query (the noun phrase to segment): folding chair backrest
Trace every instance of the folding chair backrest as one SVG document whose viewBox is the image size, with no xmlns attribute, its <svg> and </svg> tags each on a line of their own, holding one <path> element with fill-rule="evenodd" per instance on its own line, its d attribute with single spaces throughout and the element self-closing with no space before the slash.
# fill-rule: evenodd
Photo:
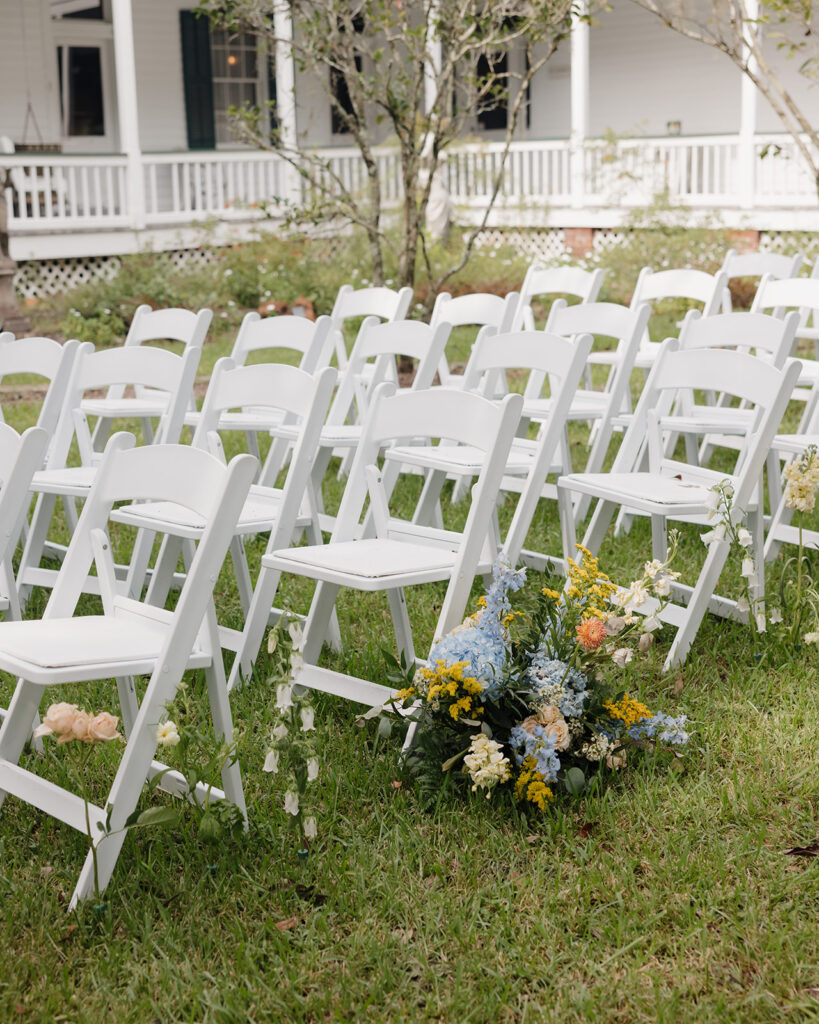
<svg viewBox="0 0 819 1024">
<path fill-rule="evenodd" d="M 594 338 L 616 339 L 619 359 L 613 368 L 613 377 L 606 386 L 610 392 L 622 377 L 627 386 L 640 341 L 645 332 L 651 312 L 649 304 L 641 304 L 635 307 L 629 307 L 613 303 L 593 301 L 570 306 L 562 299 L 556 299 L 552 306 L 545 330 L 552 334 L 568 337 L 578 334 L 590 334 Z M 619 410 L 619 402 L 614 405 Z"/>
<path fill-rule="evenodd" d="M 9 331 L 0 334 L 0 382 L 8 375 L 25 373 L 40 376 L 50 381 L 36 423 L 48 432 L 50 438 L 56 429 L 75 359 L 81 344 L 76 340 L 68 340 L 62 344 L 48 338 L 40 337 L 15 338 Z"/>
<path fill-rule="evenodd" d="M 440 439 L 474 446 L 486 453 L 483 467 L 472 492 L 472 500 L 463 531 L 459 539 L 451 532 L 392 518 L 388 520 L 389 533 L 409 543 L 415 538 L 441 543 L 452 549 L 457 545 L 456 561 L 438 622 L 437 633 L 445 633 L 455 626 L 463 607 L 490 529 L 490 522 L 511 445 L 519 422 L 523 400 L 521 395 L 508 395 L 498 403 L 467 392 L 433 388 L 395 393 L 393 383 L 383 383 L 374 393 L 339 510 L 331 544 L 355 539 L 369 489 L 368 467 L 375 466 L 381 449 L 391 441 L 412 438 Z M 389 496 L 372 494 L 371 499 L 376 506 Z"/>
<path fill-rule="evenodd" d="M 600 268 L 590 271 L 568 266 L 543 267 L 534 262 L 528 268 L 521 288 L 516 326 L 532 331 L 535 327 L 531 304 L 533 297 L 541 295 L 566 295 L 577 297 L 581 303 L 591 303 L 596 301 L 606 271 Z"/>
<path fill-rule="evenodd" d="M 250 353 L 265 350 L 287 349 L 301 353 L 299 367 L 308 372 L 314 372 L 329 364 L 334 343 L 332 319 L 324 315 L 315 321 L 302 317 L 290 315 L 274 316 L 263 318 L 256 312 L 248 312 L 243 320 L 230 356 L 236 365 L 244 365 Z"/>
<path fill-rule="evenodd" d="M 803 278 L 792 278 L 776 280 L 767 275 L 761 281 L 750 311 L 762 313 L 766 310 L 773 310 L 773 315 L 782 316 L 787 308 L 799 308 L 802 326 L 806 326 L 809 317 L 819 309 L 819 277 Z"/>
<path fill-rule="evenodd" d="M 803 260 L 801 253 L 791 256 L 773 253 L 760 252 L 738 253 L 733 249 L 729 249 L 725 256 L 721 269 L 725 272 L 728 279 L 743 277 L 761 277 L 767 275 L 775 279 L 797 277 Z"/>
<path fill-rule="evenodd" d="M 147 305 L 140 305 L 136 310 L 126 337 L 125 347 L 138 346 L 147 342 L 165 340 L 180 342 L 187 347 L 199 348 L 203 346 L 213 315 L 210 309 L 203 309 L 196 313 L 182 308 L 171 308 L 156 310 Z"/>
<path fill-rule="evenodd" d="M 799 313 L 793 312 L 783 320 L 762 313 L 736 312 L 704 317 L 696 310 L 690 310 L 684 319 L 679 338 L 681 350 L 711 348 L 730 348 L 769 356 L 774 365 L 780 368 L 791 354 L 799 321 Z"/>
<path fill-rule="evenodd" d="M 682 298 L 703 303 L 703 316 L 709 316 L 719 311 L 727 278 L 722 270 L 713 275 L 702 271 L 684 268 L 667 270 L 656 272 L 648 268 L 643 268 L 640 273 L 631 302 L 632 308 L 644 302 L 653 302 L 665 299 Z"/>
<path fill-rule="evenodd" d="M 188 397 L 191 393 L 200 356 L 200 349 L 188 348 L 179 356 L 158 348 L 136 346 L 94 351 L 91 344 L 82 345 L 76 357 L 49 460 L 51 469 L 65 466 L 72 439 L 76 432 L 83 464 L 90 465 L 99 462 L 98 453 L 93 452 L 87 424 L 79 409 L 86 390 L 117 387 L 123 392 L 128 385 L 136 388 L 147 387 L 167 394 L 167 399 L 153 443 L 172 444 L 177 443 L 182 430 Z"/>
<path fill-rule="evenodd" d="M 42 467 L 50 436 L 43 427 L 30 427 L 21 435 L 6 423 L 0 423 L 0 563 L 10 560 L 20 534 L 28 507 L 28 494 L 33 474 Z"/>
<path fill-rule="evenodd" d="M 612 469 L 613 473 L 633 470 L 645 438 L 649 437 L 649 454 L 661 452 L 660 419 L 669 415 L 675 397 L 682 391 L 710 390 L 735 396 L 754 408 L 753 422 L 742 441 L 733 475 L 737 481 L 734 503 L 738 509 L 746 508 L 760 479 L 765 460 L 801 370 L 801 363 L 789 359 L 782 369 L 746 353 L 717 348 L 680 351 L 678 341 L 668 338 L 662 345 Z M 666 466 L 672 474 L 679 463 L 664 459 L 659 469 Z M 653 446 L 651 435 L 657 435 Z"/>
</svg>

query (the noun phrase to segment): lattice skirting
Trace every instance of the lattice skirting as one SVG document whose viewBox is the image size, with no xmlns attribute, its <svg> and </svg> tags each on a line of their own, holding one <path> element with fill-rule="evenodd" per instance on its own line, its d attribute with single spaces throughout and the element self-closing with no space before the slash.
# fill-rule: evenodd
<svg viewBox="0 0 819 1024">
<path fill-rule="evenodd" d="M 20 298 L 36 298 L 63 293 L 95 279 L 110 279 L 120 270 L 121 260 L 119 256 L 91 256 L 77 258 L 51 259 L 21 263 L 14 283 Z M 481 248 L 510 246 L 524 257 L 546 263 L 571 259 L 563 229 L 501 228 L 488 229 L 480 235 L 476 244 Z M 772 232 L 761 232 L 759 245 L 762 251 L 779 252 L 802 252 L 808 262 L 819 256 L 819 234 L 810 232 Z M 162 255 L 179 269 L 210 264 L 218 260 L 218 251 L 212 248 L 166 251 Z M 618 244 L 625 237 L 625 232 L 617 229 L 596 229 L 593 234 L 593 255 L 600 255 Z"/>
</svg>

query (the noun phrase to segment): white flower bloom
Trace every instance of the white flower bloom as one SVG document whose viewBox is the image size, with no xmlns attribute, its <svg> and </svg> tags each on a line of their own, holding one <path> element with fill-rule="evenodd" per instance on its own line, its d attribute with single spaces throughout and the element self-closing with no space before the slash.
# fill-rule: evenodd
<svg viewBox="0 0 819 1024">
<path fill-rule="evenodd" d="M 746 528 L 742 527 L 738 530 L 737 537 L 738 541 L 741 546 L 747 548 L 753 543 L 753 538 L 751 533 Z"/>
<path fill-rule="evenodd" d="M 315 817 L 309 817 L 304 819 L 303 824 L 303 831 L 306 838 L 312 840 L 316 838 L 317 834 L 317 825 Z"/>
<path fill-rule="evenodd" d="M 177 726 L 171 719 L 158 725 L 156 733 L 156 739 L 159 746 L 168 747 L 176 746 L 180 741 L 180 737 Z"/>
<path fill-rule="evenodd" d="M 672 587 L 671 582 L 671 578 L 667 575 L 662 575 L 654 584 L 654 588 L 655 594 L 661 597 L 665 597 L 670 595 Z"/>
<path fill-rule="evenodd" d="M 263 767 L 263 771 L 270 773 L 277 773 L 278 771 L 280 754 L 278 750 L 270 750 L 267 754 Z"/>
<path fill-rule="evenodd" d="M 286 683 L 284 684 L 279 684 L 277 688 L 277 699 L 276 706 L 281 710 L 286 710 L 292 707 L 292 687 Z"/>
<path fill-rule="evenodd" d="M 652 615 L 645 618 L 642 624 L 642 629 L 644 633 L 649 633 L 662 628 L 662 621 L 656 616 Z"/>
<path fill-rule="evenodd" d="M 664 564 L 657 559 L 644 563 L 644 572 L 647 577 L 654 579 L 657 575 L 657 574 L 663 570 Z"/>
<path fill-rule="evenodd" d="M 745 597 L 740 597 L 737 602 L 737 610 L 742 613 L 747 613 L 750 609 L 750 605 L 748 601 Z"/>
<path fill-rule="evenodd" d="M 819 632 L 810 632 L 805 634 L 803 638 L 805 643 L 811 644 L 815 644 L 819 643 Z"/>
<path fill-rule="evenodd" d="M 481 733 L 472 738 L 469 751 L 464 758 L 464 765 L 473 783 L 472 792 L 485 788 L 487 799 L 490 799 L 492 789 L 497 785 L 510 779 L 510 760 L 502 754 L 502 745 Z"/>
<path fill-rule="evenodd" d="M 288 627 L 289 637 L 290 635 L 293 650 L 302 651 L 304 642 L 304 632 L 302 624 L 299 622 L 293 622 Z"/>
<path fill-rule="evenodd" d="M 770 610 L 769 616 L 769 620 L 771 624 L 777 624 L 783 622 L 783 617 L 781 612 L 779 608 L 775 608 Z"/>
<path fill-rule="evenodd" d="M 318 777 L 319 773 L 319 761 L 317 757 L 312 757 L 307 760 L 307 778 L 309 782 L 315 781 Z"/>
<path fill-rule="evenodd" d="M 633 653 L 631 649 L 623 647 L 616 650 L 612 655 L 612 659 L 617 666 L 624 669 L 633 659 Z"/>
<path fill-rule="evenodd" d="M 314 709 L 310 706 L 301 708 L 301 731 L 305 732 L 314 731 Z"/>
<path fill-rule="evenodd" d="M 273 740 L 280 741 L 284 739 L 288 736 L 288 726 L 283 722 L 281 722 L 273 729 L 272 734 Z"/>
<path fill-rule="evenodd" d="M 295 816 L 299 814 L 299 795 L 297 791 L 290 790 L 285 794 L 284 807 L 285 812 Z"/>
<path fill-rule="evenodd" d="M 744 578 L 749 578 L 755 575 L 755 568 L 753 559 L 749 558 L 743 558 L 741 573 Z"/>
<path fill-rule="evenodd" d="M 715 490 L 710 490 L 706 498 L 705 503 L 708 510 L 708 516 L 709 522 L 718 513 L 721 498 L 719 492 Z"/>
<path fill-rule="evenodd" d="M 721 541 L 725 539 L 726 529 L 725 524 L 719 523 L 713 530 L 701 535 L 702 542 L 707 545 Z"/>
<path fill-rule="evenodd" d="M 295 679 L 300 674 L 304 667 L 304 660 L 302 654 L 296 650 L 292 650 L 290 656 L 290 668 L 292 676 Z"/>
<path fill-rule="evenodd" d="M 766 621 L 765 616 L 762 612 L 756 614 L 756 624 L 758 632 L 766 632 Z"/>
</svg>

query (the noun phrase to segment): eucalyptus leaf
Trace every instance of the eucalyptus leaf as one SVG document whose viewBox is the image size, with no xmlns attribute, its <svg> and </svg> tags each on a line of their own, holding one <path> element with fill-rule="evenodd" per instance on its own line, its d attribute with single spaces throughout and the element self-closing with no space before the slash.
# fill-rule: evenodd
<svg viewBox="0 0 819 1024">
<path fill-rule="evenodd" d="M 584 790 L 586 783 L 585 775 L 580 768 L 573 766 L 567 771 L 563 781 L 564 786 L 568 792 L 574 795 L 580 795 Z"/>
</svg>

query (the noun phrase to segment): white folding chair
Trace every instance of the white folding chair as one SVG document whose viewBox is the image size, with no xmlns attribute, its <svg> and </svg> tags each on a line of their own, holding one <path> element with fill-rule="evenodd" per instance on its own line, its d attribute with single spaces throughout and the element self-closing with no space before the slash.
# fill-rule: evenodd
<svg viewBox="0 0 819 1024">
<path fill-rule="evenodd" d="M 111 439 L 42 619 L 0 624 L 0 668 L 19 679 L 0 733 L 0 799 L 10 794 L 85 833 L 96 848 L 100 890 L 107 887 L 123 843 L 125 822 L 134 811 L 146 779 L 162 771 L 161 788 L 181 796 L 189 795 L 183 775 L 155 761 L 158 727 L 186 669 L 204 669 L 214 731 L 230 743 L 232 723 L 213 611 L 213 587 L 255 469 L 255 459 L 248 455 L 237 456 L 227 468 L 210 454 L 188 447 L 159 445 L 128 450 L 134 438 L 120 434 Z M 101 805 L 86 805 L 81 795 L 45 779 L 19 763 L 30 729 L 47 687 L 116 678 L 127 741 L 111 789 Z M 123 500 L 167 499 L 198 514 L 205 525 L 183 589 L 172 613 L 123 596 L 115 577 L 107 526 L 113 505 Z M 228 799 L 246 815 L 239 765 L 233 761 L 222 770 L 222 790 L 202 786 L 198 798 Z M 76 615 L 77 604 L 93 563 L 100 576 L 103 614 Z M 69 906 L 94 893 L 94 858 L 89 849 Z M 150 676 L 143 698 L 138 706 L 133 680 L 136 675 Z"/>
<path fill-rule="evenodd" d="M 558 296 L 567 295 L 578 298 L 582 304 L 596 302 L 606 271 L 599 268 L 589 272 L 578 267 L 564 266 L 544 267 L 534 262 L 528 268 L 521 288 L 515 325 L 516 329 L 535 330 L 534 316 L 531 305 L 534 297 L 547 295 Z"/>
<path fill-rule="evenodd" d="M 539 395 L 547 379 L 550 393 L 548 399 L 539 399 L 539 430 L 536 438 L 516 437 L 512 444 L 499 490 L 500 495 L 511 493 L 519 496 L 514 514 L 502 548 L 506 559 L 515 565 L 523 553 L 528 563 L 543 564 L 556 560 L 565 571 L 562 559 L 523 549 L 538 502 L 543 497 L 555 499 L 559 496 L 553 485 L 547 485 L 547 475 L 571 471 L 566 434 L 567 419 L 592 345 L 592 336 L 578 334 L 569 339 L 537 331 L 519 331 L 501 335 L 482 334 L 475 342 L 464 377 L 464 392 L 480 394 L 493 399 L 497 394 L 497 377 L 511 370 L 521 370 L 537 380 Z M 397 446 L 389 451 L 390 462 L 385 471 L 388 489 L 392 488 L 398 458 L 404 453 L 407 463 L 426 467 L 429 471 L 422 494 L 413 516 L 413 523 L 427 524 L 434 520 L 441 490 L 447 475 L 457 472 L 473 477 L 479 474 L 486 453 L 470 444 L 441 443 L 437 445 L 420 445 L 416 442 L 410 447 Z M 570 501 L 560 508 L 560 515 L 572 514 Z M 524 397 L 522 428 L 525 435 L 526 401 Z M 496 535 L 500 537 L 499 527 L 495 524 Z"/>
<path fill-rule="evenodd" d="M 317 664 L 339 590 L 343 587 L 369 592 L 387 592 L 397 643 L 408 664 L 415 663 L 415 651 L 403 591 L 408 586 L 440 581 L 449 581 L 435 633 L 443 635 L 462 620 L 474 575 L 489 572 L 497 551 L 491 526 L 495 500 L 523 403 L 520 395 L 508 395 L 499 404 L 473 394 L 436 388 L 393 394 L 394 384 L 380 384 L 372 400 L 331 540 L 327 545 L 283 549 L 262 557 L 263 568 L 271 573 L 276 587 L 283 572 L 316 580 L 317 586 L 304 633 L 304 669 L 295 677 L 298 683 L 367 704 L 379 704 L 395 692 L 387 686 L 321 667 Z M 423 526 L 390 514 L 389 504 L 391 493 L 377 464 L 380 452 L 393 440 L 422 438 L 451 440 L 478 447 L 485 455 L 462 533 Z M 408 449 L 394 450 L 387 446 L 384 459 L 403 467 Z M 361 518 L 368 495 L 371 503 L 362 537 Z"/>
<path fill-rule="evenodd" d="M 728 478 L 734 487 L 733 507 L 736 518 L 746 514 L 753 541 L 756 574 L 753 581 L 761 610 L 764 599 L 763 535 L 760 481 L 766 457 L 799 374 L 799 363 L 790 360 L 782 370 L 746 353 L 714 349 L 678 351 L 678 342 L 671 338 L 663 344 L 610 473 L 574 474 L 559 478 L 557 488 L 598 498 L 583 544 L 594 553 L 599 550 L 617 506 L 640 512 L 651 517 L 653 557 L 663 560 L 667 557 L 667 526 L 669 519 L 707 524 L 710 487 Z M 670 421 L 674 402 L 681 389 L 702 390 L 710 388 L 734 395 L 753 404 L 756 414 L 744 438 L 732 474 L 676 461 L 664 455 L 661 423 Z M 740 615 L 736 602 L 715 595 L 716 587 L 729 553 L 731 541 L 721 540 L 708 546 L 703 567 L 694 587 L 675 582 L 672 595 L 681 599 L 681 604 L 671 603 L 663 613 L 664 619 L 678 629 L 665 662 L 666 670 L 684 661 L 707 609 L 723 615 Z M 648 470 L 642 471 L 637 468 L 644 438 L 648 439 Z M 574 552 L 573 530 L 563 531 L 566 557 Z M 645 615 L 657 612 L 657 603 L 650 599 L 638 609 Z"/>
<path fill-rule="evenodd" d="M 443 292 L 437 296 L 430 318 L 430 324 L 434 329 L 445 323 L 450 328 L 469 326 L 481 328 L 489 327 L 501 334 L 514 330 L 519 298 L 518 292 L 510 292 L 505 298 L 491 293 L 473 293 L 453 298 L 449 293 Z M 445 353 L 439 363 L 438 375 L 441 386 L 459 388 L 463 383 L 463 376 L 451 374 Z"/>
<path fill-rule="evenodd" d="M 343 334 L 345 320 L 356 318 L 375 317 L 384 322 L 403 321 L 407 316 L 413 295 L 412 288 L 406 287 L 396 290 L 386 287 L 371 287 L 355 290 L 352 285 L 343 285 L 339 290 L 330 317 L 334 330 L 338 332 L 335 337 L 336 351 L 339 368 L 345 368 L 348 360 Z"/>
<path fill-rule="evenodd" d="M 180 308 L 154 309 L 144 304 L 136 308 L 124 344 L 124 348 L 138 347 L 151 342 L 168 341 L 183 344 L 183 354 L 190 350 L 201 352 L 213 315 L 211 310 L 203 309 L 196 313 Z M 111 430 L 113 420 L 132 415 L 132 407 L 124 404 L 125 387 L 118 385 L 109 388 L 104 398 L 84 398 L 82 408 L 85 413 L 98 417 L 93 436 L 94 450 L 101 450 Z M 149 385 L 141 385 L 136 390 L 137 396 L 143 403 L 143 411 L 140 415 L 144 437 L 149 441 L 152 430 L 152 419 L 162 417 L 166 396 Z M 186 398 L 189 410 L 195 411 L 192 381 L 190 391 Z"/>
<path fill-rule="evenodd" d="M 311 544 L 322 544 L 315 499 L 310 489 L 310 473 L 337 376 L 336 368 L 326 367 L 314 375 L 283 363 L 236 367 L 229 358 L 217 361 L 192 446 L 222 452 L 217 431 L 224 430 L 224 414 L 230 409 L 252 405 L 267 413 L 280 412 L 293 422 L 296 432 L 293 452 L 282 487 L 254 483 L 238 518 L 230 548 L 245 623 L 239 631 L 220 624 L 219 635 L 222 648 L 237 652 L 229 682 L 229 691 L 250 675 L 271 615 L 272 595 L 266 590 L 267 575 L 263 572 L 254 591 L 243 546 L 247 537 L 269 532 L 268 552 L 292 545 L 296 531 L 304 529 Z M 147 502 L 118 509 L 113 515 L 117 521 L 166 535 L 147 593 L 148 603 L 164 606 L 180 553 L 189 560 L 193 542 L 201 536 L 202 524 L 195 514 L 180 505 Z M 144 579 L 149 548 L 142 546 L 143 565 L 131 566 L 134 580 Z M 332 623 L 337 638 L 337 625 Z"/>
<path fill-rule="evenodd" d="M 727 251 L 720 269 L 726 274 L 727 282 L 737 278 L 761 278 L 767 275 L 772 279 L 793 278 L 798 276 L 803 258 L 801 254 L 790 256 L 767 252 L 753 252 L 739 253 L 733 248 Z M 723 298 L 722 311 L 729 314 L 732 310 L 732 305 L 730 289 L 726 288 Z"/>
<path fill-rule="evenodd" d="M 711 316 L 720 311 L 727 279 L 722 270 L 712 275 L 699 270 L 683 268 L 656 272 L 646 267 L 640 271 L 630 306 L 635 308 L 643 303 L 653 304 L 668 299 L 685 299 L 702 303 L 702 316 Z M 650 368 L 659 350 L 659 343 L 652 342 L 647 329 L 636 359 L 636 367 L 646 370 Z M 594 354 L 591 361 L 602 362 L 601 354 Z"/>
<path fill-rule="evenodd" d="M 38 414 L 37 425 L 43 428 L 51 439 L 54 435 L 63 405 L 74 361 L 81 345 L 77 340 L 68 340 L 62 344 L 45 337 L 16 338 L 11 332 L 2 332 L 0 336 L 0 382 L 8 376 L 19 374 L 29 374 L 44 378 L 48 381 L 48 387 Z M 2 408 L 0 408 L 0 420 L 2 420 Z"/>
<path fill-rule="evenodd" d="M 800 355 L 802 362 L 802 375 L 799 382 L 800 390 L 793 397 L 806 402 L 810 396 L 810 390 L 819 379 L 819 297 L 819 258 L 810 277 L 775 280 L 768 276 L 763 277 L 756 294 L 751 311 L 759 314 L 769 310 L 772 315 L 783 318 L 787 309 L 798 310 L 800 320 L 796 332 L 796 339 L 814 342 L 814 358 L 804 358 Z"/>
<path fill-rule="evenodd" d="M 87 498 L 102 455 L 95 450 L 86 412 L 82 408 L 84 394 L 89 390 L 149 386 L 164 397 L 158 428 L 152 435 L 153 443 L 172 444 L 179 440 L 187 404 L 187 397 L 191 392 L 200 354 L 198 349 L 189 348 L 180 356 L 157 348 L 145 347 L 116 348 L 94 352 L 92 344 L 84 344 L 77 354 L 46 468 L 34 474 L 31 489 L 38 494 L 29 532 L 19 566 L 17 581 L 21 601 L 25 600 L 32 585 L 53 586 L 57 571 L 40 565 L 45 550 L 50 556 L 61 558 L 65 548 L 46 542 L 57 499 L 61 497 L 69 532 L 77 525 L 74 499 Z M 150 396 L 146 399 L 138 397 L 119 399 L 117 407 L 124 418 L 137 419 L 157 400 Z M 81 462 L 81 466 L 68 466 L 68 460 L 75 438 Z M 90 578 L 88 584 L 92 593 L 99 593 L 97 578 Z M 113 412 L 113 406 L 106 406 L 106 415 Z"/>
</svg>

